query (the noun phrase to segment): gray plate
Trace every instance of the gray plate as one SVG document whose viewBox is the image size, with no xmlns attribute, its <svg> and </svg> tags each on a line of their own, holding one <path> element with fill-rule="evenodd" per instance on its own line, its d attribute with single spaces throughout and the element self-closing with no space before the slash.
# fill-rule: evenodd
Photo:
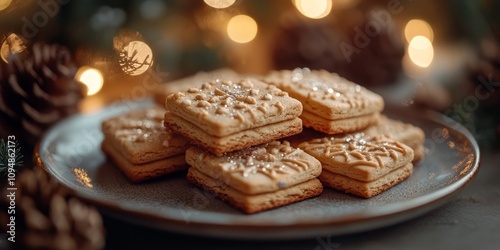
<svg viewBox="0 0 500 250">
<path fill-rule="evenodd" d="M 318 197 L 280 208 L 252 215 L 245 215 L 210 194 L 187 183 L 183 173 L 140 184 L 132 184 L 109 162 L 100 150 L 102 135 L 100 131 L 100 124 L 103 119 L 124 112 L 129 109 L 142 107 L 151 104 L 150 100 L 140 102 L 127 102 L 110 106 L 96 113 L 89 115 L 76 115 L 61 122 L 48 131 L 42 140 L 36 153 L 39 162 L 51 175 L 81 198 L 97 206 L 105 213 L 126 220 L 162 229 L 184 233 L 227 238 L 264 239 L 284 239 L 313 237 L 321 235 L 338 235 L 378 228 L 410 219 L 425 213 L 445 203 L 474 177 L 479 167 L 479 148 L 471 134 L 460 125 L 438 114 L 424 111 L 418 112 L 394 108 L 384 111 L 388 116 L 420 126 L 426 132 L 426 152 L 423 160 L 416 164 L 413 175 L 406 181 L 371 199 L 364 199 L 328 189 Z"/>
</svg>

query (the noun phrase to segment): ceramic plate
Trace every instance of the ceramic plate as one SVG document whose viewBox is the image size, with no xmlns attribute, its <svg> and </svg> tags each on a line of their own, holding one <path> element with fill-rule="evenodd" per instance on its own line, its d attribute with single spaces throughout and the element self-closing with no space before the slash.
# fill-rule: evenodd
<svg viewBox="0 0 500 250">
<path fill-rule="evenodd" d="M 252 215 L 245 215 L 210 194 L 187 183 L 183 173 L 140 184 L 132 184 L 112 164 L 101 151 L 100 146 L 103 137 L 100 131 L 100 124 L 103 119 L 122 113 L 129 109 L 151 105 L 150 100 L 140 102 L 127 102 L 110 106 L 94 114 L 73 116 L 59 123 L 48 131 L 39 144 L 36 155 L 40 163 L 51 175 L 81 198 L 94 204 L 107 214 L 152 227 L 183 233 L 228 238 L 263 239 L 284 239 L 314 237 L 321 235 L 338 235 L 378 228 L 410 219 L 423 214 L 445 203 L 474 177 L 479 167 L 479 149 L 472 135 L 459 124 L 433 112 L 418 112 L 394 108 L 385 110 L 387 116 L 417 125 L 425 131 L 426 135 L 424 159 L 415 165 L 413 175 L 406 181 L 371 199 L 365 199 L 328 189 L 320 196 L 280 208 Z"/>
</svg>

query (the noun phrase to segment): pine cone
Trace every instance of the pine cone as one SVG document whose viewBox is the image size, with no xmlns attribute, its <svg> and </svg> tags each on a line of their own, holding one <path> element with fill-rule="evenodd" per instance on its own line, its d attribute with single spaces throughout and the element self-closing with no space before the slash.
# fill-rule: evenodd
<svg viewBox="0 0 500 250">
<path fill-rule="evenodd" d="M 401 37 L 401 31 L 395 22 L 391 20 L 386 20 L 381 16 L 384 10 L 368 9 L 347 9 L 335 14 L 335 20 L 326 18 L 319 20 L 309 20 L 296 14 L 285 16 L 279 26 L 276 34 L 273 52 L 273 60 L 277 69 L 292 69 L 298 67 L 307 67 L 313 69 L 324 69 L 338 74 L 352 81 L 365 86 L 374 86 L 394 83 L 401 73 L 402 66 L 401 61 L 405 52 L 404 43 Z"/>
<path fill-rule="evenodd" d="M 489 40 L 483 40 L 479 49 L 479 61 L 470 67 L 468 71 L 465 87 L 466 91 L 463 103 L 470 111 L 475 113 L 475 121 L 477 129 L 482 131 L 483 135 L 486 131 L 490 131 L 497 136 L 486 135 L 483 137 L 487 137 L 491 140 L 495 139 L 497 141 L 488 142 L 500 144 L 500 56 L 500 41 Z M 477 101 L 477 106 L 473 103 Z"/>
<path fill-rule="evenodd" d="M 402 66 L 401 62 L 405 53 L 405 45 L 402 36 L 402 31 L 395 21 L 391 19 L 390 14 L 384 7 L 378 7 L 374 6 L 363 10 L 354 10 L 342 12 L 340 19 L 345 20 L 350 18 L 352 22 L 341 22 L 342 30 L 348 34 L 348 39 L 347 43 L 352 46 L 351 62 L 346 65 L 340 74 L 352 81 L 367 86 L 377 86 L 390 84 L 396 82 L 402 72 Z M 348 47 L 344 47 L 345 52 Z M 383 16 L 388 14 L 389 17 Z"/>
<path fill-rule="evenodd" d="M 9 119 L 8 126 L 15 128 L 21 128 L 29 134 L 28 138 L 40 136 L 43 131 L 62 118 L 78 111 L 78 103 L 85 96 L 86 87 L 74 79 L 77 69 L 71 58 L 70 53 L 67 49 L 57 45 L 37 44 L 33 46 L 30 57 L 22 59 L 16 54 L 10 56 L 8 65 L 2 65 L 0 72 L 0 114 Z"/>
<path fill-rule="evenodd" d="M 0 220 L 2 232 L 7 232 L 7 238 L 12 236 L 8 233 L 11 229 L 9 225 L 11 215 L 15 220 L 15 242 L 13 246 L 20 249 L 103 249 L 105 240 L 101 216 L 95 209 L 84 204 L 75 198 L 71 198 L 63 188 L 38 167 L 33 170 L 25 170 L 20 173 L 16 181 L 15 204 L 11 202 L 9 194 L 14 191 L 5 189 L 5 193 L 0 198 Z M 9 213 L 12 209 L 11 205 L 15 205 L 15 214 Z"/>
<path fill-rule="evenodd" d="M 492 109 L 500 107 L 500 43 L 492 40 L 484 40 L 481 44 L 479 54 L 479 62 L 472 65 L 469 71 L 468 78 L 474 91 L 477 87 L 482 95 L 477 99 L 482 99 L 481 102 L 482 107 Z"/>
</svg>

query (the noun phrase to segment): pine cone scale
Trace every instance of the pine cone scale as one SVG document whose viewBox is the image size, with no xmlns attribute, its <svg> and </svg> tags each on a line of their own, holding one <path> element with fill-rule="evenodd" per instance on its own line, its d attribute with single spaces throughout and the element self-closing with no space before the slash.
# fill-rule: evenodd
<svg viewBox="0 0 500 250">
<path fill-rule="evenodd" d="M 78 111 L 78 103 L 86 94 L 86 86 L 74 79 L 77 69 L 71 58 L 69 50 L 60 46 L 35 43 L 29 57 L 21 59 L 17 54 L 10 56 L 8 65 L 1 65 L 0 74 L 0 93 L 2 100 L 0 107 L 0 113 L 10 118 L 7 124 L 14 128 L 21 128 L 28 133 L 25 139 L 32 145 L 34 139 L 38 138 L 45 129 L 61 119 Z"/>
<path fill-rule="evenodd" d="M 16 248 L 23 249 L 103 249 L 105 242 L 105 232 L 100 214 L 93 208 L 89 207 L 75 198 L 70 196 L 68 191 L 39 168 L 36 168 L 32 170 L 26 169 L 19 174 L 16 197 L 19 201 L 16 207 Z M 0 196 L 0 223 L 1 221 L 0 229 L 4 230 L 7 224 L 3 222 L 8 220 L 7 210 L 9 202 L 6 195 Z"/>
</svg>

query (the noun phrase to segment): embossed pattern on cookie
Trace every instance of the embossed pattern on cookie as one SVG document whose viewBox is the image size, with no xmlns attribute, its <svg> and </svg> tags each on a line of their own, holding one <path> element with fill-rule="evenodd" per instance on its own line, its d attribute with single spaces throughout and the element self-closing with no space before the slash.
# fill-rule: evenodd
<svg viewBox="0 0 500 250">
<path fill-rule="evenodd" d="M 237 80 L 242 78 L 242 76 L 238 74 L 230 68 L 220 68 L 215 70 L 205 72 L 201 71 L 193 75 L 188 76 L 184 78 L 169 81 L 165 84 L 161 84 L 156 88 L 152 91 L 154 99 L 159 105 L 164 105 L 166 99 L 168 95 L 183 91 L 193 87 L 199 87 L 200 83 L 216 79 L 220 79 Z"/>
<path fill-rule="evenodd" d="M 109 142 L 116 148 L 120 149 L 121 153 L 130 161 L 134 163 L 144 163 L 164 158 L 170 156 L 183 153 L 189 146 L 187 141 L 182 137 L 175 134 L 165 127 L 163 121 L 165 110 L 157 105 L 149 108 L 129 111 L 124 114 L 106 119 L 102 124 L 102 131 Z"/>
<path fill-rule="evenodd" d="M 312 98 L 326 102 L 333 102 L 335 103 L 340 102 L 349 104 L 351 108 L 365 108 L 367 105 L 367 101 L 361 93 L 362 87 L 359 85 L 348 81 L 335 74 L 328 75 L 328 78 L 322 76 L 326 73 L 313 73 L 307 68 L 296 68 L 291 72 L 290 79 L 291 84 L 298 88 L 297 93 L 304 95 L 308 98 Z M 287 87 L 287 84 L 283 85 Z"/>
<path fill-rule="evenodd" d="M 288 187 L 308 180 L 317 177 L 321 172 L 321 166 L 320 162 L 300 149 L 294 149 L 286 140 L 282 143 L 278 141 L 272 142 L 225 154 L 221 156 L 216 156 L 201 149 L 196 147 L 190 148 L 186 153 L 186 161 L 193 167 L 207 175 L 215 179 L 224 179 L 226 184 L 245 193 L 258 193 L 274 191 Z"/>
<path fill-rule="evenodd" d="M 247 177 L 251 174 L 261 174 L 266 176 L 273 180 L 277 180 L 280 175 L 286 175 L 303 172 L 309 169 L 311 163 L 298 156 L 303 150 L 297 149 L 293 149 L 288 142 L 281 143 L 277 141 L 269 143 L 264 147 L 254 147 L 237 152 L 236 153 L 224 156 L 226 164 L 223 164 L 222 169 L 231 174 L 240 174 L 244 177 Z"/>
<path fill-rule="evenodd" d="M 334 137 L 328 137 L 317 139 L 302 143 L 298 146 L 306 152 L 312 155 L 322 162 L 324 169 L 332 172 L 341 174 L 364 181 L 371 181 L 376 179 L 392 170 L 410 162 L 413 158 L 413 150 L 404 144 L 384 136 L 373 136 L 365 137 L 363 133 L 356 134 L 338 138 Z"/>
<path fill-rule="evenodd" d="M 166 105 L 168 111 L 202 128 L 208 133 L 215 136 L 223 136 L 244 130 L 268 124 L 292 119 L 298 117 L 302 112 L 302 106 L 300 102 L 294 99 L 289 97 L 287 93 L 274 86 L 266 84 L 255 79 L 248 78 L 237 82 L 219 79 L 212 81 L 203 83 L 200 88 L 191 88 L 185 92 L 179 92 L 168 97 Z"/>
<path fill-rule="evenodd" d="M 239 120 L 244 123 L 249 123 L 258 118 L 256 112 L 267 113 L 271 106 L 276 106 L 278 111 L 283 111 L 282 104 L 278 101 L 274 103 L 269 103 L 272 99 L 273 95 L 280 96 L 287 96 L 288 94 L 270 86 L 265 87 L 272 93 L 259 93 L 264 92 L 254 88 L 253 83 L 249 80 L 243 80 L 237 83 L 230 81 L 222 81 L 218 79 L 204 84 L 201 89 L 191 88 L 188 91 L 188 95 L 175 95 L 176 101 L 180 101 L 184 105 L 189 106 L 193 105 L 201 109 L 203 114 L 210 115 L 214 115 L 218 117 L 226 117 Z M 249 113 L 252 119 L 245 119 L 243 113 Z M 195 94 L 192 101 L 189 94 Z M 258 99 L 266 101 L 257 103 Z M 202 111 L 207 111 L 206 113 Z"/>
<path fill-rule="evenodd" d="M 292 71 L 287 70 L 277 71 L 273 72 L 263 80 L 277 86 L 287 92 L 293 97 L 298 99 L 303 102 L 305 110 L 319 116 L 332 120 L 369 114 L 383 110 L 384 103 L 382 97 L 370 91 L 363 87 L 337 75 L 337 74 L 328 72 L 324 70 L 311 70 L 307 68 L 297 68 Z"/>
<path fill-rule="evenodd" d="M 366 135 L 385 135 L 395 140 L 405 144 L 409 146 L 414 150 L 415 156 L 413 162 L 417 161 L 422 158 L 424 153 L 423 146 L 424 141 L 425 137 L 424 131 L 420 128 L 408 123 L 404 123 L 401 121 L 393 120 L 383 115 L 381 115 L 377 123 L 373 125 L 362 131 Z"/>
<path fill-rule="evenodd" d="M 168 140 L 171 136 L 165 128 L 162 121 L 163 121 L 164 111 L 160 109 L 148 109 L 146 110 L 136 110 L 128 112 L 124 115 L 115 117 L 108 120 L 103 123 L 106 131 L 109 133 L 113 133 L 119 141 L 126 141 L 138 143 L 144 143 L 159 139 L 158 134 L 163 134 L 163 139 Z"/>
<path fill-rule="evenodd" d="M 383 162 L 382 157 L 390 157 L 396 162 L 401 155 L 407 155 L 408 153 L 402 143 L 391 140 L 387 140 L 379 136 L 369 138 L 365 138 L 363 133 L 358 133 L 354 135 L 349 135 L 343 138 L 338 138 L 334 137 L 317 139 L 298 146 L 307 151 L 315 151 L 322 154 L 326 157 L 334 159 L 338 162 L 344 163 L 350 166 L 361 164 L 374 167 L 382 167 L 384 163 Z"/>
</svg>

